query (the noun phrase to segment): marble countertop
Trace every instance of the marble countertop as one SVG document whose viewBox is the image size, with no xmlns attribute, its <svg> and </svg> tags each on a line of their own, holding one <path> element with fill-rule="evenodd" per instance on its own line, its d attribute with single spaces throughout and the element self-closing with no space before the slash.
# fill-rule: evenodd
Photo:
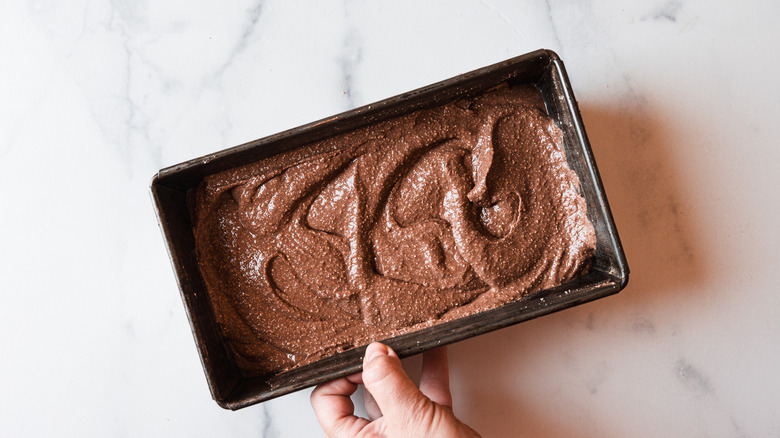
<svg viewBox="0 0 780 438">
<path fill-rule="evenodd" d="M 632 271 L 629 287 L 618 295 L 459 343 L 450 348 L 455 413 L 487 437 L 763 437 L 780 435 L 780 335 L 779 240 L 780 118 L 779 3 L 768 1 L 500 1 L 259 1 L 212 2 L 196 7 L 185 1 L 0 1 L 0 296 L 0 436 L 254 436 L 277 437 L 321 436 L 306 390 L 235 412 L 224 411 L 211 400 L 150 200 L 148 185 L 157 169 L 270 134 L 540 48 L 554 49 L 566 63 Z"/>
</svg>

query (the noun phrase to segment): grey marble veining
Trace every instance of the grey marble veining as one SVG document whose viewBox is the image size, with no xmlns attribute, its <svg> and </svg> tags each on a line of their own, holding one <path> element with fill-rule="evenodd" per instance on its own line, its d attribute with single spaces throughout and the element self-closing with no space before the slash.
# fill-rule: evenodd
<svg viewBox="0 0 780 438">
<path fill-rule="evenodd" d="M 455 413 L 486 436 L 535 436 L 540 437 L 777 436 L 780 382 L 774 375 L 780 355 L 780 296 L 776 292 L 780 173 L 776 172 L 780 62 L 776 56 L 778 3 L 765 0 L 716 5 L 702 0 L 599 2 L 486 0 L 373 2 L 342 0 L 303 3 L 275 0 L 202 3 L 89 0 L 0 2 L 0 237 L 0 333 L 3 371 L 0 375 L 0 436 L 321 436 L 306 390 L 235 412 L 222 411 L 210 398 L 148 194 L 149 179 L 160 168 L 248 141 L 542 47 L 555 50 L 565 61 L 632 271 L 629 287 L 619 295 L 460 343 L 450 348 Z"/>
</svg>

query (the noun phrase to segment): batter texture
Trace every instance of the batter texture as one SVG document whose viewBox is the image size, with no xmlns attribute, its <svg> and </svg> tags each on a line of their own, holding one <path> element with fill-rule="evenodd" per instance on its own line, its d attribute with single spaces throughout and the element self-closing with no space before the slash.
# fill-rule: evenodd
<svg viewBox="0 0 780 438">
<path fill-rule="evenodd" d="M 286 370 L 357 346 L 499 306 L 538 290 L 560 285 L 587 270 L 594 253 L 595 235 L 575 173 L 568 166 L 562 144 L 562 133 L 546 113 L 541 96 L 535 87 L 502 85 L 475 98 L 463 99 L 365 127 L 250 164 L 207 177 L 197 190 L 194 207 L 196 247 L 199 264 L 221 328 L 240 368 L 247 374 L 265 374 Z"/>
</svg>

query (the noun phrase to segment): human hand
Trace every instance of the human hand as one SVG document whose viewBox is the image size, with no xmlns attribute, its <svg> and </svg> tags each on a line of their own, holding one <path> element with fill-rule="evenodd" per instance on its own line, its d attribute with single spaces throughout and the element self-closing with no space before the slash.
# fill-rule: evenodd
<svg viewBox="0 0 780 438">
<path fill-rule="evenodd" d="M 452 412 L 452 400 L 450 390 L 446 347 L 441 347 L 423 354 L 422 371 L 419 390 L 403 370 L 400 360 L 392 349 L 380 343 L 372 343 L 367 347 L 363 364 L 363 372 L 320 385 L 311 393 L 311 403 L 320 424 L 329 438 L 362 437 L 480 437 L 475 431 L 458 420 Z M 365 399 L 369 420 L 354 415 L 354 405 L 350 398 L 362 382 L 367 391 Z"/>
</svg>

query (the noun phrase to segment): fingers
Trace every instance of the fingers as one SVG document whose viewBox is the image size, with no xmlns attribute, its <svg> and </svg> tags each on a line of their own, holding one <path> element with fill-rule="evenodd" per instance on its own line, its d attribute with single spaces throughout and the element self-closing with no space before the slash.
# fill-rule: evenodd
<svg viewBox="0 0 780 438">
<path fill-rule="evenodd" d="M 350 398 L 357 388 L 357 384 L 349 379 L 355 380 L 355 376 L 350 376 L 317 386 L 311 395 L 311 404 L 320 425 L 329 437 L 354 436 L 364 427 L 368 424 L 367 420 L 354 416 L 354 405 Z"/>
<path fill-rule="evenodd" d="M 447 352 L 447 347 L 445 346 L 424 353 L 420 381 L 420 389 L 422 393 L 433 401 L 438 404 L 452 409 L 452 398 L 449 383 L 449 376 Z"/>
<path fill-rule="evenodd" d="M 363 386 L 363 397 L 365 410 L 368 417 L 371 421 L 375 420 L 382 417 L 382 413 L 378 405 L 373 397 L 370 392 Z"/>
<path fill-rule="evenodd" d="M 452 413 L 452 401 L 449 385 L 447 351 L 444 347 L 424 353 L 420 389 L 407 376 L 398 357 L 392 349 L 380 343 L 373 343 L 366 348 L 362 373 L 349 376 L 319 386 L 312 392 L 311 402 L 318 420 L 324 431 L 330 438 L 353 437 L 361 433 L 379 436 L 480 436 L 462 423 Z M 361 383 L 365 386 L 366 410 L 372 421 L 354 416 L 354 406 L 350 398 Z"/>
<path fill-rule="evenodd" d="M 405 424 L 424 414 L 421 410 L 429 407 L 430 402 L 420 391 L 404 372 L 400 360 L 393 350 L 380 343 L 372 343 L 367 347 L 364 359 L 364 367 L 362 377 L 366 389 L 370 392 L 388 423 Z"/>
</svg>

